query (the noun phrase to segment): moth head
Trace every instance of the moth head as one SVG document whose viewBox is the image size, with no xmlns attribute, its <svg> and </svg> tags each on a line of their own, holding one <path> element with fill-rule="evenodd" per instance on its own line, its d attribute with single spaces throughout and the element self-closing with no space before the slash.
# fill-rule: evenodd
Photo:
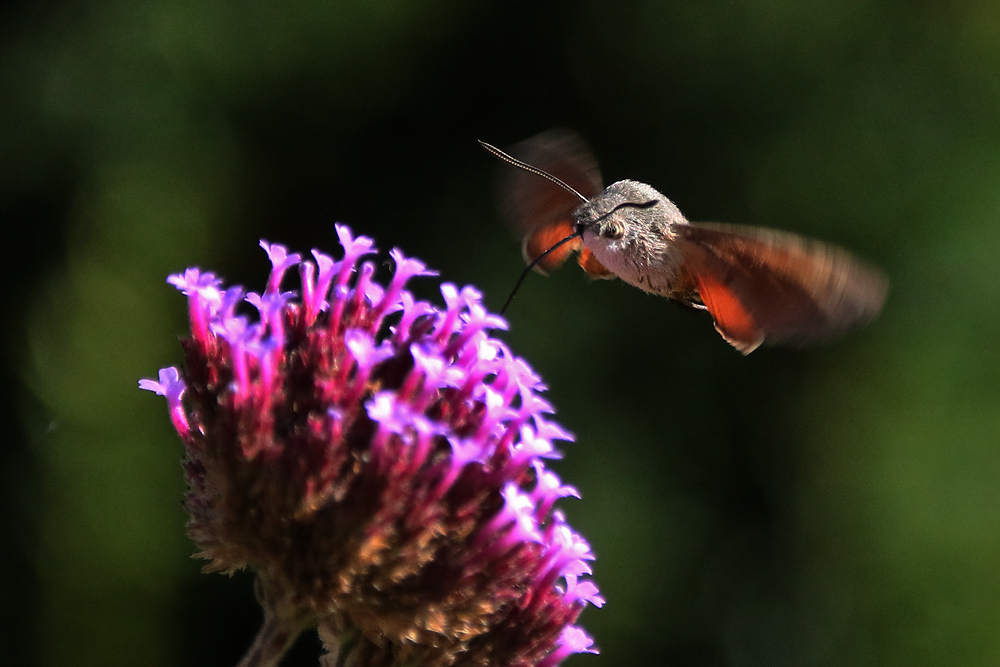
<svg viewBox="0 0 1000 667">
<path fill-rule="evenodd" d="M 574 213 L 576 228 L 583 231 L 584 235 L 592 235 L 602 243 L 614 245 L 631 243 L 652 233 L 660 233 L 677 220 L 683 221 L 683 217 L 675 205 L 648 184 L 626 180 L 612 184 L 601 193 L 580 206 Z"/>
</svg>

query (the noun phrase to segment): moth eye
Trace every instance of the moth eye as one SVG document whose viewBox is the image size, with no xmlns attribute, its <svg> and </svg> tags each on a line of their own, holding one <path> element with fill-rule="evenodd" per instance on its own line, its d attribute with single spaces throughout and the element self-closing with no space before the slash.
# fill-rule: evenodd
<svg viewBox="0 0 1000 667">
<path fill-rule="evenodd" d="M 624 224 L 618 221 L 611 221 L 606 226 L 602 235 L 607 238 L 614 240 L 622 238 L 625 233 L 625 228 Z"/>
</svg>

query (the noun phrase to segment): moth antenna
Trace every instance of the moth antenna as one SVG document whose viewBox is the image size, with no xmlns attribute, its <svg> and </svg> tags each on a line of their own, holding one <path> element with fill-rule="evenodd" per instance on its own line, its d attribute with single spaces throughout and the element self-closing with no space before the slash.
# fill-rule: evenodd
<svg viewBox="0 0 1000 667">
<path fill-rule="evenodd" d="M 578 237 L 582 236 L 583 230 L 582 228 L 559 241 L 546 250 L 527 265 L 520 276 L 502 308 L 498 311 L 503 315 L 513 300 L 522 283 L 533 268 L 544 258 L 549 254 L 565 244 Z"/>
<path fill-rule="evenodd" d="M 659 204 L 661 200 L 648 200 L 650 201 L 635 203 L 637 202 L 624 202 L 615 206 L 613 209 L 595 219 L 592 224 L 604 219 L 624 208 L 629 208 L 646 209 L 651 208 Z"/>
<path fill-rule="evenodd" d="M 559 178 L 527 163 L 515 158 L 495 147 L 479 139 L 479 144 L 488 152 L 500 159 L 512 165 L 544 178 L 552 182 L 570 192 L 576 196 L 583 202 L 587 202 L 588 198 Z M 558 244 L 552 248 L 558 247 Z"/>
</svg>

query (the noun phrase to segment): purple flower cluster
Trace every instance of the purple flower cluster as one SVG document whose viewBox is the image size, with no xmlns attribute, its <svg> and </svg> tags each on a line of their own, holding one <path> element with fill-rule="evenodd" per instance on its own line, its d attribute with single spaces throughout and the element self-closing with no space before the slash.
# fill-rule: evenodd
<svg viewBox="0 0 1000 667">
<path fill-rule="evenodd" d="M 412 277 L 433 275 L 422 263 L 393 250 L 394 274 L 386 287 L 374 282 L 375 264 L 360 259 L 374 252 L 372 241 L 336 227 L 345 255 L 339 262 L 315 250 L 310 262 L 276 244 L 261 243 L 273 266 L 265 292 L 245 294 L 240 287 L 225 288 L 216 276 L 192 268 L 168 280 L 188 297 L 191 334 L 183 343 L 186 370 L 169 367 L 139 385 L 166 397 L 171 419 L 186 448 L 188 531 L 212 571 L 254 570 L 266 623 L 244 664 L 275 664 L 291 640 L 305 628 L 317 626 L 331 656 L 355 665 L 491 665 L 551 667 L 575 652 L 593 652 L 591 639 L 574 624 L 585 603 L 604 604 L 589 576 L 592 552 L 553 506 L 559 498 L 578 494 L 545 468 L 544 460 L 558 456 L 552 442 L 572 437 L 548 418 L 553 408 L 538 393 L 545 388 L 530 367 L 487 332 L 506 327 L 502 319 L 486 311 L 475 288 L 442 284 L 443 310 L 415 298 L 405 287 Z M 302 295 L 280 290 L 285 273 L 298 266 Z M 237 312 L 245 300 L 260 313 L 256 320 Z"/>
</svg>

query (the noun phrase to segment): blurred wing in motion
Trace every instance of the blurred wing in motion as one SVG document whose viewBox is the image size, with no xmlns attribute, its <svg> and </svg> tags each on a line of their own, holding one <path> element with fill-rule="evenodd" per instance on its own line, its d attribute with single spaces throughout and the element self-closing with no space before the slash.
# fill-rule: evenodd
<svg viewBox="0 0 1000 667">
<path fill-rule="evenodd" d="M 677 242 L 681 247 L 686 269 L 693 279 L 703 303 L 712 316 L 717 330 L 734 347 L 747 355 L 762 343 L 808 344 L 832 339 L 876 317 L 883 305 L 889 287 L 885 276 L 842 249 L 792 234 L 768 229 L 718 224 L 692 223 L 677 227 Z"/>
<path fill-rule="evenodd" d="M 528 264 L 557 242 L 575 232 L 572 214 L 582 203 L 574 194 L 543 178 L 520 169 L 507 167 L 499 184 L 499 195 L 506 215 L 522 239 L 522 250 L 525 260 Z M 551 130 L 512 146 L 509 151 L 511 155 L 562 180 L 588 199 L 600 193 L 603 188 L 598 163 L 581 137 L 567 130 Z M 591 277 L 613 277 L 582 244 L 578 238 L 550 254 L 534 268 L 544 275 L 562 265 L 573 252 L 579 252 L 578 262 Z"/>
</svg>

